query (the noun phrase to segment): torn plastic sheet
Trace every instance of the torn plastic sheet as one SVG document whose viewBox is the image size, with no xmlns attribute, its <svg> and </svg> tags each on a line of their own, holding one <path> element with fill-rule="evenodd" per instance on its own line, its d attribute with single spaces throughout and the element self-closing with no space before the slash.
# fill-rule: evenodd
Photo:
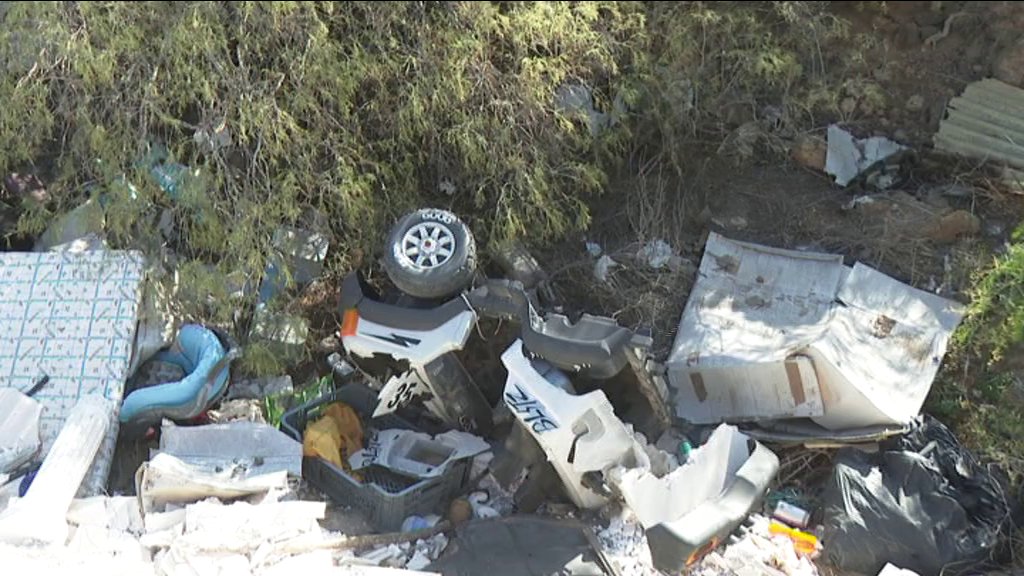
<svg viewBox="0 0 1024 576">
<path fill-rule="evenodd" d="M 460 431 L 451 431 L 432 437 L 426 434 L 408 430 L 390 429 L 377 432 L 368 439 L 365 448 L 354 453 L 348 460 L 354 471 L 373 465 L 381 466 L 406 475 L 423 478 L 430 478 L 442 475 L 450 464 L 461 459 L 470 458 L 490 450 L 490 445 L 478 436 Z"/>
<path fill-rule="evenodd" d="M 835 182 L 841 186 L 845 186 L 855 179 L 858 175 L 880 162 L 906 149 L 906 147 L 884 137 L 872 137 L 864 139 L 855 139 L 852 134 L 833 124 L 828 127 L 828 145 L 825 170 L 829 174 L 835 177 Z M 879 181 L 878 186 L 883 189 L 892 185 L 892 181 Z"/>
<path fill-rule="evenodd" d="M 43 408 L 39 403 L 17 390 L 3 387 L 0 391 L 0 474 L 11 471 L 28 461 L 36 454 L 40 446 L 39 419 Z"/>
<path fill-rule="evenodd" d="M 275 428 L 266 424 L 243 421 L 201 426 L 177 426 L 165 419 L 161 431 L 160 452 L 172 455 L 186 463 L 212 473 L 231 470 L 239 477 L 255 476 L 282 471 L 301 478 L 302 445 Z"/>
</svg>

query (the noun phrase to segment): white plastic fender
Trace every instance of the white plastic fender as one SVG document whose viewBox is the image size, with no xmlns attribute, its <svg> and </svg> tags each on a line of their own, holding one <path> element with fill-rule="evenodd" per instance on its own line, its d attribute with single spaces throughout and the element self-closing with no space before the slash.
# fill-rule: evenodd
<svg viewBox="0 0 1024 576">
<path fill-rule="evenodd" d="M 477 319 L 475 312 L 468 310 L 456 315 L 442 325 L 433 330 L 425 331 L 398 329 L 382 325 L 360 317 L 356 326 L 355 334 L 341 337 L 343 345 L 348 352 L 357 356 L 366 358 L 378 354 L 386 354 L 398 360 L 407 360 L 411 366 L 423 366 L 446 353 L 463 349 Z"/>
<path fill-rule="evenodd" d="M 502 354 L 502 361 L 509 373 L 502 399 L 519 421 L 537 441 L 559 475 L 571 499 L 581 508 L 598 508 L 607 503 L 607 498 L 584 486 L 581 481 L 584 474 L 593 471 L 603 472 L 614 466 L 633 467 L 638 459 L 637 450 L 642 450 L 624 424 L 615 416 L 613 408 L 604 393 L 598 390 L 584 395 L 572 395 L 545 379 L 522 353 L 522 341 L 517 340 Z"/>
</svg>

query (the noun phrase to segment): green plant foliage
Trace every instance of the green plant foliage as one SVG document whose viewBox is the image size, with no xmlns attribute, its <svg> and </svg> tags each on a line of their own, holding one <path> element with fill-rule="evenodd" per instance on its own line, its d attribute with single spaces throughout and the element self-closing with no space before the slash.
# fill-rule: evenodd
<svg viewBox="0 0 1024 576">
<path fill-rule="evenodd" d="M 528 234 L 549 239 L 588 224 L 586 196 L 599 192 L 604 178 L 594 156 L 617 138 L 595 139 L 581 122 L 572 122 L 555 110 L 555 89 L 567 82 L 589 83 L 604 101 L 621 67 L 633 61 L 631 43 L 643 34 L 641 7 L 622 3 L 490 3 L 97 2 L 16 4 L 7 10 L 0 54 L 9 72 L 0 80 L 0 135 L 19 143 L 0 152 L 0 169 L 9 170 L 41 158 L 51 159 L 59 212 L 80 203 L 85 181 L 107 186 L 126 174 L 137 189 L 135 202 L 118 195 L 108 216 L 111 234 L 117 242 L 130 243 L 139 219 L 153 216 L 153 206 L 171 206 L 179 215 L 191 256 L 258 273 L 273 226 L 295 222 L 306 207 L 329 213 L 344 247 L 373 243 L 396 213 L 423 204 L 445 204 L 466 215 L 485 239 Z M 136 165 L 153 141 L 165 143 L 173 159 L 199 170 L 205 178 L 179 201 L 169 200 Z M 38 232 L 52 215 L 38 213 L 23 221 L 23 231 Z M 437 192 L 442 179 L 456 184 L 452 198 Z M 229 145 L 209 146 L 211 134 L 229 134 Z"/>
<path fill-rule="evenodd" d="M 1003 360 L 1007 352 L 1024 341 L 1024 245 L 1019 238 L 1024 229 L 1018 229 L 1015 234 L 1016 238 L 1005 254 L 995 257 L 991 267 L 978 271 L 970 293 L 971 299 L 964 321 L 954 337 L 954 345 L 981 359 L 985 368 L 991 368 Z"/>
<path fill-rule="evenodd" d="M 291 394 L 283 394 L 268 396 L 263 399 L 263 408 L 268 424 L 279 428 L 284 414 L 293 408 L 315 399 L 330 390 L 332 385 L 332 377 L 328 375 L 305 385 Z"/>
<path fill-rule="evenodd" d="M 838 102 L 838 88 L 828 68 L 845 66 L 858 52 L 856 43 L 840 55 L 824 52 L 821 45 L 847 38 L 847 24 L 829 13 L 825 2 L 784 2 L 762 3 L 724 2 L 653 2 L 649 17 L 649 66 L 639 83 L 648 112 L 641 120 L 641 142 L 656 142 L 667 151 L 667 161 L 676 162 L 680 174 L 685 170 L 678 163 L 689 156 L 679 150 L 700 139 L 716 139 L 744 122 L 766 120 L 769 106 L 775 117 L 793 128 L 810 119 L 815 111 L 833 112 Z"/>
<path fill-rule="evenodd" d="M 730 131 L 730 109 L 760 110 L 768 104 L 804 111 L 811 101 L 806 81 L 821 89 L 825 59 L 819 43 L 845 33 L 821 2 L 742 3 L 526 2 L 5 2 L 0 29 L 0 137 L 10 144 L 0 149 L 0 169 L 40 172 L 55 202 L 23 212 L 18 232 L 34 235 L 93 194 L 103 197 L 108 238 L 113 247 L 141 248 L 154 256 L 174 250 L 167 280 L 175 282 L 181 315 L 195 320 L 226 322 L 251 303 L 225 298 L 226 284 L 258 285 L 276 227 L 296 225 L 312 209 L 326 216 L 332 228 L 333 267 L 349 266 L 348 254 L 376 253 L 385 231 L 400 213 L 426 204 L 453 209 L 466 219 L 484 244 L 520 237 L 541 245 L 588 227 L 590 205 L 631 149 L 648 145 L 678 166 L 685 162 L 682 144 Z M 594 130 L 584 114 L 558 105 L 560 91 L 579 84 L 588 87 L 595 108 L 605 114 L 605 130 Z M 163 191 L 149 169 L 163 160 L 188 166 L 188 175 L 173 192 Z M 166 210 L 175 218 L 178 238 L 166 247 L 155 225 Z M 275 367 L 274 357 L 253 351 L 245 364 L 263 370 Z"/>
</svg>

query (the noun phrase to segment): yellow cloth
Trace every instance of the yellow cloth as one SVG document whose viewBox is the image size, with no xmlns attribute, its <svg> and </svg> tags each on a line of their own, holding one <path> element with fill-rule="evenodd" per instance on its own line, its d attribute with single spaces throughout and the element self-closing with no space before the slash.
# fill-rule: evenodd
<svg viewBox="0 0 1024 576">
<path fill-rule="evenodd" d="M 327 405 L 321 417 L 306 426 L 303 438 L 303 455 L 322 458 L 349 472 L 348 458 L 363 447 L 364 438 L 360 418 L 352 408 L 345 404 L 338 402 Z"/>
</svg>

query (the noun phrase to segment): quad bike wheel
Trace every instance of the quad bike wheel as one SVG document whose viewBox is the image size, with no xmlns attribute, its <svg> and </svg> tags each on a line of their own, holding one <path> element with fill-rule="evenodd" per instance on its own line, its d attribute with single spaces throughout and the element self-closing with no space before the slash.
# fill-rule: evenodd
<svg viewBox="0 0 1024 576">
<path fill-rule="evenodd" d="M 383 259 L 383 265 L 389 277 L 396 287 L 413 297 L 425 299 L 439 299 L 448 297 L 462 290 L 470 284 L 476 269 L 476 247 L 474 238 L 468 226 L 450 211 L 437 209 L 421 209 L 405 216 L 391 229 Z"/>
</svg>

